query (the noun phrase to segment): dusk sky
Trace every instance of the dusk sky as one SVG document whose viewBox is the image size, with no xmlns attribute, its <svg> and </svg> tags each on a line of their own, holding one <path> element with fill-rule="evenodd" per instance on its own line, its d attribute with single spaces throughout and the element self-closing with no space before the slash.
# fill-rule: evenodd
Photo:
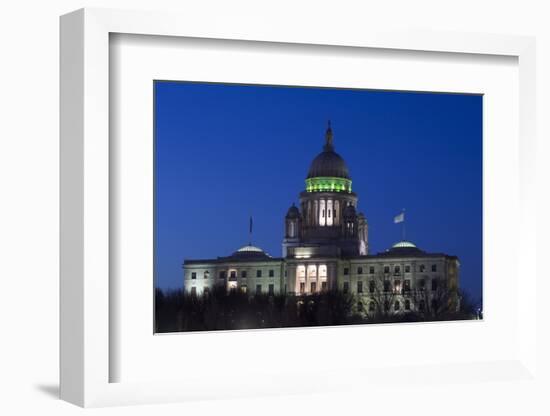
<svg viewBox="0 0 550 416">
<path fill-rule="evenodd" d="M 461 286 L 476 299 L 481 299 L 482 275 L 482 97 L 478 95 L 403 92 L 171 82 L 155 82 L 156 179 L 156 285 L 162 288 L 181 288 L 183 283 L 183 259 L 208 259 L 229 255 L 248 242 L 249 216 L 254 219 L 252 242 L 276 258 L 281 256 L 285 214 L 294 201 L 297 206 L 311 160 L 322 150 L 327 120 L 332 122 L 335 149 L 347 162 L 353 182 L 353 190 L 359 197 L 358 209 L 366 215 L 369 227 L 369 253 L 382 252 L 401 239 L 401 225 L 393 223 L 393 217 L 406 208 L 406 238 L 423 250 L 458 256 L 461 264 Z"/>
</svg>

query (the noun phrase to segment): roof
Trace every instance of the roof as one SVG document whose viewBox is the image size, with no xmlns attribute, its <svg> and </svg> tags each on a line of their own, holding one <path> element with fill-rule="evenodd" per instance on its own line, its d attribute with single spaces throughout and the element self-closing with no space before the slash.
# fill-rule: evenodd
<svg viewBox="0 0 550 416">
<path fill-rule="evenodd" d="M 293 203 L 291 207 L 288 210 L 286 216 L 286 218 L 291 219 L 300 217 L 300 213 L 298 208 Z"/>
<path fill-rule="evenodd" d="M 343 158 L 333 150 L 325 150 L 315 157 L 310 166 L 308 173 L 307 178 L 322 177 L 336 177 L 340 178 L 351 179 L 350 177 L 349 170 Z"/>
<path fill-rule="evenodd" d="M 412 241 L 402 240 L 392 245 L 392 247 L 383 252 L 378 253 L 374 256 L 379 257 L 395 258 L 404 257 L 437 257 L 458 258 L 455 256 L 451 256 L 444 253 L 429 253 L 417 247 Z"/>
<path fill-rule="evenodd" d="M 392 246 L 392 248 L 417 248 L 417 246 L 413 243 L 409 241 L 403 240 L 402 240 Z"/>
<path fill-rule="evenodd" d="M 194 264 L 215 263 L 238 262 L 277 262 L 283 260 L 280 258 L 274 258 L 260 248 L 249 244 L 240 248 L 229 256 L 218 257 L 214 259 L 200 259 L 184 260 L 184 264 Z"/>
</svg>

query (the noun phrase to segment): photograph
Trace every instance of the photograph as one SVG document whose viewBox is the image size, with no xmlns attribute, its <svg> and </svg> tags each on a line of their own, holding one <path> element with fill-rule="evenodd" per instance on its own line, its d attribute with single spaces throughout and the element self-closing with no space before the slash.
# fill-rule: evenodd
<svg viewBox="0 0 550 416">
<path fill-rule="evenodd" d="M 455 93 L 155 80 L 153 84 L 154 102 L 154 333 L 427 322 L 431 321 L 483 320 L 483 95 Z"/>
</svg>

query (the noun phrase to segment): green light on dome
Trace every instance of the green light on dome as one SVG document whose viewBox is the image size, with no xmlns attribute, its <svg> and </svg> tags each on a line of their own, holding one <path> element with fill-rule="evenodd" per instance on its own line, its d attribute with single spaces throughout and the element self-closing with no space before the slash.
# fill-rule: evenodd
<svg viewBox="0 0 550 416">
<path fill-rule="evenodd" d="M 315 177 L 306 179 L 306 192 L 345 192 L 350 193 L 352 189 L 351 184 L 351 180 L 345 178 L 335 177 Z"/>
</svg>

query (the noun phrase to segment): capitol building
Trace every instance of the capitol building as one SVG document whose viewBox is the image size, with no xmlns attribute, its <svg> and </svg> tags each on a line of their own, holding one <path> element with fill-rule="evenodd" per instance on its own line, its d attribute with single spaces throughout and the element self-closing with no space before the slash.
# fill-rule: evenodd
<svg viewBox="0 0 550 416">
<path fill-rule="evenodd" d="M 305 190 L 299 194 L 299 206 L 291 205 L 284 218 L 285 232 L 282 242 L 282 257 L 273 257 L 258 247 L 248 244 L 227 256 L 208 259 L 190 259 L 183 262 L 183 286 L 185 291 L 191 294 L 201 295 L 217 287 L 245 292 L 252 296 L 256 294 L 284 294 L 302 296 L 333 290 L 355 295 L 357 310 L 367 314 L 383 311 L 389 313 L 403 313 L 437 308 L 441 302 L 458 304 L 456 299 L 445 297 L 444 293 L 455 293 L 459 286 L 459 262 L 457 256 L 426 252 L 409 241 L 402 240 L 380 253 L 371 253 L 369 249 L 369 230 L 367 218 L 359 211 L 357 195 L 352 191 L 352 182 L 349 170 L 344 160 L 335 150 L 332 130 L 329 123 L 322 152 L 313 159 L 305 180 Z"/>
</svg>

